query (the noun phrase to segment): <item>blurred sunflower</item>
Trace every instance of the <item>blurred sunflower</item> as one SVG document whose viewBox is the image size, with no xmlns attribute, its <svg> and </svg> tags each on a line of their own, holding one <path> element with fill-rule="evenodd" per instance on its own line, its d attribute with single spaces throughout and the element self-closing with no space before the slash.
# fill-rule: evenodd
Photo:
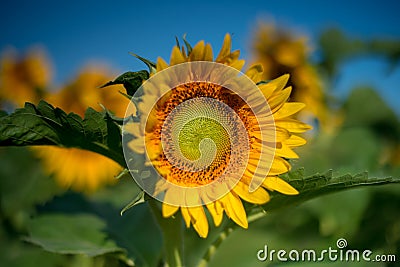
<svg viewBox="0 0 400 267">
<path fill-rule="evenodd" d="M 164 202 L 162 206 L 162 213 L 164 217 L 170 217 L 180 210 L 187 227 L 193 226 L 199 235 L 204 238 L 208 235 L 209 227 L 205 209 L 209 211 L 216 226 L 221 224 L 224 213 L 236 223 L 245 229 L 249 226 L 242 200 L 256 204 L 264 204 L 270 200 L 267 190 L 274 191 L 289 195 L 298 194 L 297 190 L 277 176 L 288 172 L 291 166 L 286 159 L 299 157 L 291 148 L 303 145 L 306 141 L 295 134 L 308 131 L 311 127 L 290 117 L 303 108 L 305 104 L 299 103 L 286 103 L 292 91 L 290 87 L 284 88 L 290 75 L 284 75 L 268 83 L 259 83 L 258 88 L 269 104 L 274 118 L 276 142 L 276 150 L 269 172 L 263 174 L 262 186 L 249 193 L 251 180 L 256 171 L 258 164 L 263 162 L 260 151 L 263 144 L 260 138 L 260 128 L 262 123 L 257 121 L 254 113 L 238 95 L 229 93 L 221 86 L 204 82 L 186 83 L 173 89 L 167 94 L 153 107 L 153 102 L 157 95 L 157 87 L 151 92 L 145 92 L 138 108 L 143 115 L 150 111 L 144 133 L 140 132 L 141 123 L 133 123 L 126 130 L 137 137 L 127 144 L 135 152 L 144 154 L 147 148 L 151 162 L 164 179 L 174 184 L 189 187 L 200 187 L 217 178 L 231 159 L 227 159 L 231 147 L 223 142 L 228 138 L 222 129 L 216 146 L 223 151 L 217 152 L 217 160 L 208 168 L 198 172 L 186 171 L 170 162 L 161 144 L 163 128 L 170 112 L 182 103 L 205 97 L 215 99 L 231 107 L 239 117 L 244 124 L 250 141 L 249 159 L 244 172 L 239 181 L 232 190 L 220 198 L 210 202 L 203 195 L 186 197 L 199 197 L 205 205 L 195 206 L 183 206 L 171 205 Z M 159 72 L 171 66 L 186 62 L 201 61 L 214 61 L 212 47 L 200 40 L 192 49 L 175 46 L 172 50 L 169 64 L 161 58 L 157 60 L 156 71 Z M 231 51 L 231 36 L 227 34 L 215 62 L 224 64 L 241 71 L 246 61 L 239 59 L 239 50 Z M 213 122 L 206 122 L 203 117 L 185 125 L 180 134 L 192 133 L 195 128 L 201 128 L 200 135 L 210 132 L 211 136 L 216 134 L 218 125 Z M 183 145 L 189 145 L 182 148 L 182 152 L 190 158 L 199 156 L 192 153 L 199 144 L 194 141 L 198 136 L 180 136 Z M 254 65 L 247 70 L 246 75 L 255 83 L 261 82 L 262 66 Z M 165 199 L 178 196 L 179 192 L 168 188 L 165 194 Z M 198 103 L 195 109 L 199 110 L 204 103 Z M 260 100 L 260 108 L 266 104 Z M 235 123 L 232 117 L 229 123 Z M 240 147 L 240 142 L 234 145 Z M 170 127 L 175 127 L 173 122 Z M 203 128 L 203 123 L 208 125 Z"/>
<path fill-rule="evenodd" d="M 324 128 L 327 123 L 327 108 L 324 97 L 322 82 L 315 68 L 310 64 L 309 59 L 310 48 L 307 44 L 306 38 L 302 37 L 296 37 L 291 33 L 275 27 L 273 25 L 261 24 L 257 30 L 252 44 L 255 61 L 261 63 L 264 68 L 264 73 L 262 79 L 269 80 L 287 73 L 291 74 L 288 84 L 293 87 L 291 98 L 294 101 L 298 101 L 306 104 L 306 108 L 300 113 L 306 116 L 311 116 L 317 118 Z"/>
<path fill-rule="evenodd" d="M 35 148 L 44 164 L 45 169 L 49 174 L 53 174 L 61 186 L 79 191 L 90 192 L 94 191 L 103 185 L 113 183 L 114 177 L 121 168 L 117 163 L 101 155 L 88 151 L 75 148 L 41 147 Z M 110 75 L 106 70 L 97 68 L 87 68 L 80 73 L 75 80 L 57 93 L 47 96 L 46 100 L 54 106 L 62 109 L 66 112 L 73 112 L 83 117 L 87 108 L 91 107 L 99 111 L 101 110 L 100 104 L 102 104 L 118 116 L 123 117 L 125 113 L 126 106 L 129 101 L 118 93 L 118 90 L 102 89 L 97 88 L 106 81 L 110 80 Z"/>
<path fill-rule="evenodd" d="M 22 107 L 26 101 L 35 103 L 39 101 L 45 93 L 51 79 L 51 70 L 49 61 L 42 50 L 36 49 L 30 51 L 22 57 L 19 56 L 15 50 L 9 50 L 5 51 L 0 61 L 0 101 L 6 101 L 20 107 Z"/>
</svg>

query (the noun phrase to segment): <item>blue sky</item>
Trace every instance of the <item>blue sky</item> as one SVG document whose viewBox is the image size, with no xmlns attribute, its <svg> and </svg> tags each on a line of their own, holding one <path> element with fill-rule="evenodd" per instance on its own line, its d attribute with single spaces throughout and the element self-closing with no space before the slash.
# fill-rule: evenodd
<svg viewBox="0 0 400 267">
<path fill-rule="evenodd" d="M 36 44 L 45 48 L 55 68 L 54 79 L 56 83 L 63 83 L 71 79 L 81 68 L 89 63 L 105 63 L 118 73 L 145 68 L 142 64 L 127 53 L 134 52 L 154 61 L 158 56 L 168 58 L 172 47 L 175 43 L 175 36 L 181 37 L 186 32 L 189 40 L 193 43 L 203 39 L 211 43 L 215 51 L 220 48 L 224 34 L 228 32 L 233 34 L 233 45 L 235 49 L 241 49 L 243 58 L 250 58 L 249 50 L 251 37 L 259 21 L 273 21 L 278 25 L 282 25 L 309 36 L 312 44 L 320 32 L 329 27 L 335 26 L 356 37 L 364 38 L 381 37 L 400 38 L 400 20 L 398 15 L 400 4 L 396 1 L 358 1 L 354 0 L 340 1 L 317 1 L 313 0 L 297 1 L 282 0 L 252 1 L 118 1 L 107 2 L 93 1 L 20 1 L 16 0 L 1 3 L 0 14 L 0 51 L 11 46 L 22 52 Z M 398 106 L 400 95 L 400 71 L 399 67 L 388 76 L 387 66 L 377 59 L 352 62 L 345 66 L 336 87 L 338 94 L 344 95 L 347 89 L 357 84 L 372 84 L 381 88 L 386 99 L 394 106 Z"/>
</svg>

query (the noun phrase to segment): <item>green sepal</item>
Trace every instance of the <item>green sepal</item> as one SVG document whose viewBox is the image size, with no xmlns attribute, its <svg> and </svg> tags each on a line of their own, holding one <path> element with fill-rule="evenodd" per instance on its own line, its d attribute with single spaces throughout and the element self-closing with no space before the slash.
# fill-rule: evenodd
<svg viewBox="0 0 400 267">
<path fill-rule="evenodd" d="M 118 84 L 122 84 L 126 90 L 127 95 L 131 96 L 132 97 L 141 85 L 142 85 L 143 81 L 148 79 L 149 77 L 149 72 L 145 70 L 140 70 L 142 71 L 132 72 L 126 72 L 119 76 L 113 81 L 110 81 L 99 87 L 102 88 L 107 87 L 109 86 Z"/>
<path fill-rule="evenodd" d="M 156 64 L 153 62 L 134 53 L 130 52 L 129 54 L 135 57 L 140 60 L 144 63 L 145 63 L 148 68 L 149 68 L 149 72 L 153 74 L 156 73 Z"/>
<path fill-rule="evenodd" d="M 188 56 L 190 55 L 193 49 L 189 42 L 186 40 L 186 34 L 184 34 L 182 39 L 183 39 L 184 42 L 186 47 Z"/>
<path fill-rule="evenodd" d="M 121 216 L 128 210 L 133 207 L 139 204 L 141 204 L 145 202 L 149 199 L 150 199 L 150 195 L 149 197 L 144 191 L 142 191 L 138 193 L 136 197 L 123 208 L 120 213 Z"/>
</svg>

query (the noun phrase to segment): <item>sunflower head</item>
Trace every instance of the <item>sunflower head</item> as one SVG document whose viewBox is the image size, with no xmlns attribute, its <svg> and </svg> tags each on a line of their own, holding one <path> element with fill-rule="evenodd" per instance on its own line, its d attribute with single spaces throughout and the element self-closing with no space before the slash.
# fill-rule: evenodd
<svg viewBox="0 0 400 267">
<path fill-rule="evenodd" d="M 262 67 L 258 65 L 251 66 L 244 76 L 240 71 L 244 64 L 239 58 L 239 51 L 231 51 L 231 36 L 226 34 L 221 51 L 215 59 L 210 45 L 201 41 L 193 47 L 173 47 L 169 64 L 159 57 L 157 61 L 157 72 L 141 86 L 133 98 L 132 104 L 126 114 L 133 119 L 124 125 L 123 138 L 125 156 L 130 169 L 135 169 L 134 154 L 143 154 L 145 162 L 142 168 L 136 169 L 133 176 L 140 186 L 148 193 L 163 202 L 162 210 L 164 217 L 169 217 L 180 209 L 187 226 L 192 225 L 202 238 L 207 236 L 209 226 L 205 212 L 208 210 L 217 226 L 221 223 L 224 213 L 242 227 L 247 228 L 247 217 L 241 200 L 256 204 L 264 204 L 270 199 L 267 190 L 275 190 L 285 194 L 297 194 L 298 191 L 277 176 L 291 169 L 287 159 L 299 157 L 291 148 L 304 144 L 305 140 L 295 134 L 310 130 L 309 126 L 289 117 L 305 107 L 303 103 L 287 103 L 291 91 L 291 87 L 285 88 L 288 78 L 288 74 L 268 83 L 262 82 Z"/>
<path fill-rule="evenodd" d="M 324 97 L 323 86 L 322 82 L 315 68 L 309 60 L 311 49 L 307 43 L 307 39 L 303 36 L 297 36 L 286 30 L 274 26 L 270 24 L 261 24 L 256 32 L 253 44 L 253 48 L 255 60 L 261 63 L 264 69 L 263 75 L 263 79 L 268 80 L 275 78 L 287 73 L 292 74 L 287 84 L 293 88 L 291 99 L 305 103 L 306 107 L 301 113 L 307 117 L 317 118 L 325 129 L 328 126 L 327 109 Z"/>
<path fill-rule="evenodd" d="M 51 70 L 49 61 L 42 50 L 36 49 L 29 52 L 21 58 L 14 50 L 5 51 L 0 62 L 0 100 L 8 101 L 17 106 L 23 106 L 25 102 L 38 102 L 45 92 L 45 91 L 49 85 L 51 76 Z"/>
</svg>

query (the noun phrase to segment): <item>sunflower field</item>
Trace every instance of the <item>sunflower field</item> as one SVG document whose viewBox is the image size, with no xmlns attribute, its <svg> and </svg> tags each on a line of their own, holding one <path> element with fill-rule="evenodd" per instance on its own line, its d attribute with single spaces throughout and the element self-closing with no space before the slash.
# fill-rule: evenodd
<svg viewBox="0 0 400 267">
<path fill-rule="evenodd" d="M 351 64 L 364 64 L 370 59 L 379 59 L 386 71 L 384 77 L 394 80 L 399 70 L 400 39 L 381 36 L 367 38 L 350 35 L 338 27 L 326 28 L 313 40 L 291 28 L 264 21 L 252 25 L 246 47 L 240 47 L 233 32 L 219 35 L 219 43 L 210 43 L 208 34 L 197 40 L 189 33 L 181 37 L 169 37 L 176 43 L 150 58 L 133 50 L 130 58 L 142 67 L 120 71 L 98 64 L 88 64 L 67 81 L 61 83 L 54 81 L 55 67 L 45 48 L 3 49 L 0 59 L 0 266 L 86 267 L 171 266 L 400 266 L 400 126 L 399 99 L 389 99 L 383 94 L 379 84 L 362 83 L 345 87 L 346 94 L 335 89 L 351 70 Z M 151 36 L 144 35 L 145 42 L 152 42 Z M 243 57 L 240 50 L 248 51 Z"/>
</svg>

